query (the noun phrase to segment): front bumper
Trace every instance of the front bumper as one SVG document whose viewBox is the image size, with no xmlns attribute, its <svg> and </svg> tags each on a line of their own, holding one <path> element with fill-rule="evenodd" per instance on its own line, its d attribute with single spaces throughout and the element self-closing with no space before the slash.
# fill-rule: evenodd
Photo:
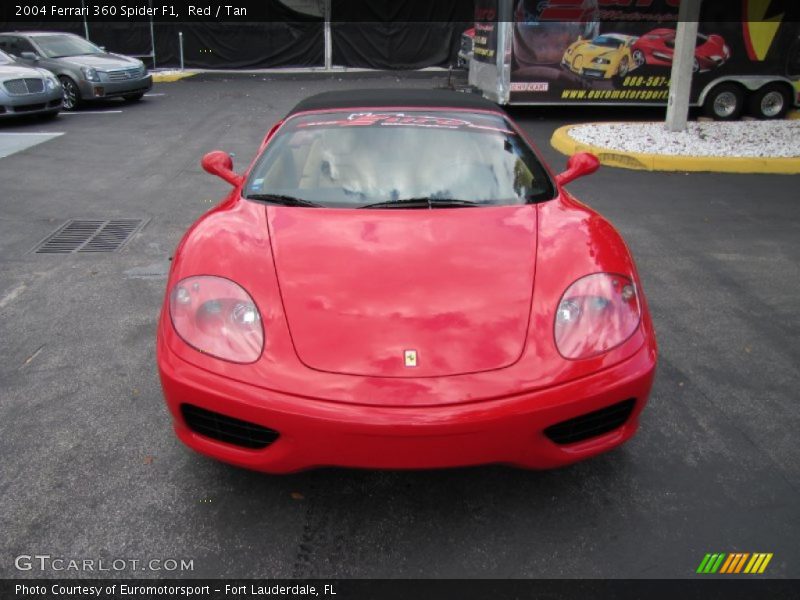
<svg viewBox="0 0 800 600">
<path fill-rule="evenodd" d="M 407 468 L 437 468 L 499 463 L 528 468 L 552 468 L 572 463 L 610 450 L 631 438 L 638 428 L 638 417 L 648 398 L 655 371 L 655 350 L 645 345 L 631 358 L 603 371 L 561 385 L 501 399 L 456 405 L 408 408 L 393 408 L 344 404 L 278 393 L 225 378 L 186 363 L 164 345 L 159 343 L 158 364 L 164 393 L 177 436 L 189 447 L 210 457 L 243 467 L 273 473 L 286 473 L 319 466 L 402 469 Z M 280 436 L 264 449 L 250 450 L 212 439 L 191 430 L 181 413 L 181 404 L 187 404 L 275 430 Z M 636 402 L 628 420 L 615 430 L 576 443 L 556 444 L 543 433 L 548 427 L 631 398 Z"/>
<path fill-rule="evenodd" d="M 600 79 L 606 79 L 611 77 L 613 73 L 611 69 L 611 65 L 597 64 L 592 63 L 592 66 L 583 68 L 581 73 L 584 77 Z"/>
<path fill-rule="evenodd" d="M 61 88 L 57 87 L 55 90 L 32 94 L 18 95 L 11 95 L 0 92 L 0 118 L 5 118 L 17 116 L 54 113 L 60 110 L 62 105 L 62 95 Z"/>
<path fill-rule="evenodd" d="M 106 82 L 91 82 L 84 80 L 79 81 L 79 87 L 82 99 L 87 100 L 117 97 L 132 94 L 145 93 L 152 89 L 152 74 L 148 74 L 141 78 L 122 81 Z"/>
</svg>

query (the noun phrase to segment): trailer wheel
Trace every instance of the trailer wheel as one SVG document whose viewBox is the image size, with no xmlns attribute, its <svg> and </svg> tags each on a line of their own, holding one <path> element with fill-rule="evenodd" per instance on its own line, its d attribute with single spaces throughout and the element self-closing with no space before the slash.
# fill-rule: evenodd
<svg viewBox="0 0 800 600">
<path fill-rule="evenodd" d="M 743 111 L 745 96 L 743 88 L 737 84 L 729 83 L 722 83 L 711 90 L 706 98 L 704 105 L 704 109 L 707 115 L 712 117 L 716 120 L 729 121 L 738 119 Z"/>
<path fill-rule="evenodd" d="M 764 86 L 752 94 L 749 100 L 749 111 L 751 115 L 761 119 L 779 119 L 784 117 L 788 111 L 791 103 L 791 97 L 786 87 L 780 84 L 773 83 Z"/>
</svg>

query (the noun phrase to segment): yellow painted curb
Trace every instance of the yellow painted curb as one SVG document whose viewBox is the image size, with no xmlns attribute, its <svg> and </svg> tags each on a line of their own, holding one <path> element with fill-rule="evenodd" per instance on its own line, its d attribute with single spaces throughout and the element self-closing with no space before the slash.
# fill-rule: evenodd
<svg viewBox="0 0 800 600">
<path fill-rule="evenodd" d="M 196 74 L 192 72 L 168 73 L 162 73 L 154 72 L 156 73 L 151 73 L 153 82 L 161 83 L 168 82 L 174 82 L 186 78 L 190 77 Z"/>
<path fill-rule="evenodd" d="M 599 147 L 577 141 L 569 135 L 569 130 L 575 125 L 567 125 L 556 130 L 551 139 L 551 145 L 561 153 L 570 156 L 578 152 L 589 152 L 597 156 L 602 165 L 637 170 L 660 171 L 704 172 L 784 174 L 800 174 L 800 158 L 760 158 L 726 157 L 677 156 L 628 152 Z"/>
</svg>

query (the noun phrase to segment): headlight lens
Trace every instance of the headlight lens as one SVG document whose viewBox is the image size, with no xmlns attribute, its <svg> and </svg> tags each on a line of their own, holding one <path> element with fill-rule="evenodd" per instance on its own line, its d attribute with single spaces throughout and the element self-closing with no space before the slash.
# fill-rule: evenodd
<svg viewBox="0 0 800 600">
<path fill-rule="evenodd" d="M 91 67 L 82 67 L 81 70 L 88 81 L 96 82 L 100 81 L 98 74 L 95 68 Z"/>
<path fill-rule="evenodd" d="M 57 80 L 54 79 L 50 77 L 45 77 L 44 81 L 47 90 L 50 91 L 54 90 L 57 86 L 58 84 Z"/>
<path fill-rule="evenodd" d="M 554 327 L 556 345 L 561 355 L 568 359 L 582 359 L 602 354 L 625 342 L 634 332 L 638 326 L 641 318 L 641 306 L 635 284 L 629 277 L 607 273 L 596 273 L 577 280 L 563 294 L 556 311 Z"/>
<path fill-rule="evenodd" d="M 611 60 L 599 57 L 592 60 L 593 63 L 598 64 L 610 64 L 610 61 Z"/>
<path fill-rule="evenodd" d="M 194 276 L 181 280 L 171 291 L 169 304 L 171 321 L 178 335 L 189 345 L 201 352 L 228 361 L 238 363 L 252 363 L 258 359 L 263 349 L 264 335 L 260 314 L 254 301 L 244 289 L 232 281 L 224 278 L 212 276 Z"/>
</svg>

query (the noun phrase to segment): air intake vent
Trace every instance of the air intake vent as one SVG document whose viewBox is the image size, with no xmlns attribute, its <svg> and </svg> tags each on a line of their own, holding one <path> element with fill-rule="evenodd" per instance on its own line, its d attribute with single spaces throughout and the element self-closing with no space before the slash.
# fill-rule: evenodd
<svg viewBox="0 0 800 600">
<path fill-rule="evenodd" d="M 568 444 L 586 440 L 609 432 L 622 426 L 627 420 L 631 414 L 635 405 L 635 399 L 628 399 L 603 409 L 586 414 L 551 426 L 544 430 L 545 435 L 554 442 L 558 444 Z"/>
<path fill-rule="evenodd" d="M 115 252 L 119 250 L 148 222 L 144 219 L 117 219 L 113 220 L 73 220 L 69 221 L 45 239 L 34 249 L 34 253 L 41 254 L 59 254 Z"/>
<path fill-rule="evenodd" d="M 256 424 L 251 423 L 206 410 L 190 404 L 181 404 L 181 411 L 184 419 L 189 428 L 196 433 L 213 439 L 249 449 L 263 449 L 275 441 L 278 437 L 278 432 Z"/>
</svg>

